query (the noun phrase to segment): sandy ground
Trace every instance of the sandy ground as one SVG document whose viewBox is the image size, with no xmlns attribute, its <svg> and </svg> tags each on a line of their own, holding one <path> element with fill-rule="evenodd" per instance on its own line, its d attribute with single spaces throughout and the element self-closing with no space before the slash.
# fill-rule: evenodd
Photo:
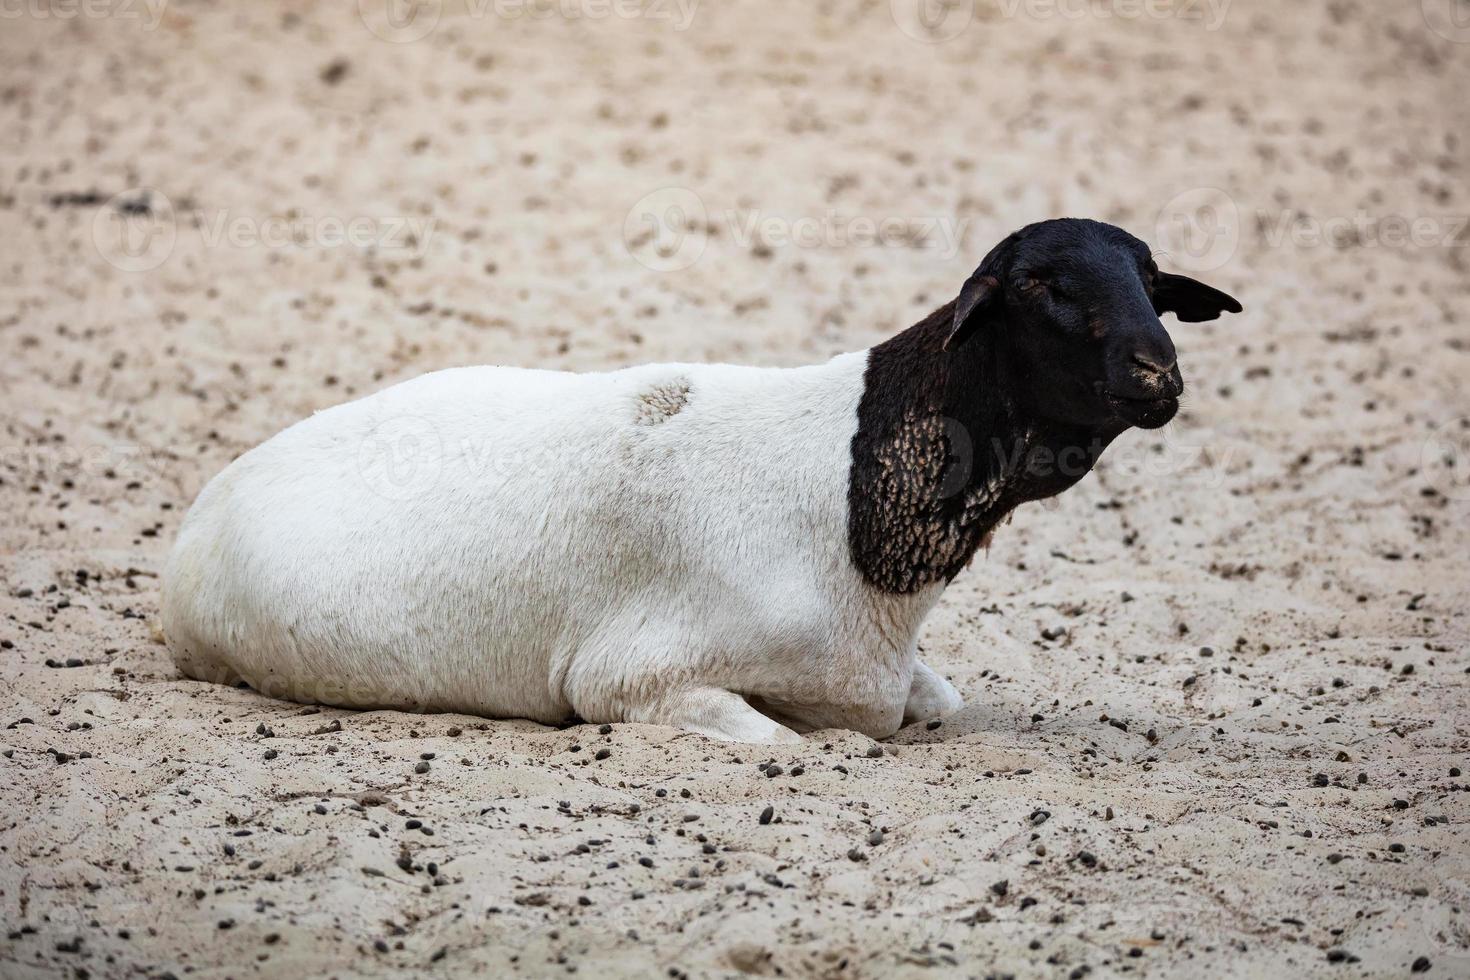
<svg viewBox="0 0 1470 980">
<path fill-rule="evenodd" d="M 900 3 L 567 4 L 553 17 L 514 16 L 519 7 L 444 8 L 395 25 L 372 3 L 7 4 L 0 25 L 0 726 L 0 975 L 301 976 L 424 973 L 828 976 L 1029 975 L 1351 976 L 1470 976 L 1467 648 L 1467 303 L 1470 38 L 1443 3 L 1205 4 L 963 3 L 927 34 Z M 637 725 L 553 729 L 465 717 L 319 711 L 179 678 L 155 636 L 159 568 L 192 495 L 234 456 L 309 412 L 434 368 L 482 361 L 586 369 L 673 358 L 794 364 L 873 344 L 948 298 L 988 246 L 1025 221 L 1068 213 L 1119 222 L 1245 301 L 1245 315 L 1173 331 L 1192 395 L 1167 431 L 1127 435 L 1096 474 L 1053 505 L 1025 508 L 950 591 L 926 629 L 924 653 L 968 698 L 961 715 L 874 746 L 853 733 L 819 732 L 799 748 L 745 748 Z"/>
</svg>

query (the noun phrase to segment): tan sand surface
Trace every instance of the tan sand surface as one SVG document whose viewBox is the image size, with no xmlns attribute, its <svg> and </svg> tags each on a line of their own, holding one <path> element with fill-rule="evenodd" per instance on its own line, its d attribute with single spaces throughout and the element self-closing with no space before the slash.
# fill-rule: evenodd
<svg viewBox="0 0 1470 980">
<path fill-rule="evenodd" d="M 14 2 L 0 24 L 0 976 L 301 976 L 407 974 L 714 976 L 1401 976 L 1422 956 L 1431 976 L 1470 976 L 1467 648 L 1470 368 L 1467 148 L 1470 17 L 1461 1 L 959 3 L 924 36 L 906 2 L 628 2 L 427 6 L 395 27 L 378 3 Z M 1055 503 L 1024 508 L 951 589 L 928 625 L 922 649 L 968 700 L 942 727 L 907 729 L 883 746 L 834 730 L 794 748 L 741 747 L 641 725 L 548 727 L 465 717 L 315 710 L 180 678 L 154 633 L 160 567 L 192 495 L 233 457 L 309 412 L 441 366 L 491 362 L 585 370 L 675 358 L 793 365 L 873 344 L 948 299 L 988 246 L 1024 222 L 1065 213 L 1118 222 L 1245 302 L 1245 315 L 1172 330 L 1191 392 L 1176 423 L 1119 440 L 1100 470 Z"/>
</svg>

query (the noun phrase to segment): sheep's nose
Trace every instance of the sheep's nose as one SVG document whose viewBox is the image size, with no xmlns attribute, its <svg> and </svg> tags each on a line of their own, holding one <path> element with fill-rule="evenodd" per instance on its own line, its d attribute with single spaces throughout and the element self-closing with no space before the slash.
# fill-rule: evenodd
<svg viewBox="0 0 1470 980">
<path fill-rule="evenodd" d="M 1150 371 L 1165 375 L 1171 373 L 1177 364 L 1177 359 L 1169 358 L 1167 364 L 1161 363 L 1167 358 L 1146 352 L 1134 352 L 1133 357 L 1134 362 Z"/>
</svg>

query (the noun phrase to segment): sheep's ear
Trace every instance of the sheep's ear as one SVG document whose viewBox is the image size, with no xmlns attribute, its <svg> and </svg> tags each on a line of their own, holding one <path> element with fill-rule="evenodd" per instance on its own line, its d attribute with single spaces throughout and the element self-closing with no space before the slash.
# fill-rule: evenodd
<svg viewBox="0 0 1470 980">
<path fill-rule="evenodd" d="M 1239 313 L 1243 309 L 1240 303 L 1228 294 L 1190 278 L 1159 272 L 1155 284 L 1153 302 L 1156 313 L 1160 315 L 1173 311 L 1181 322 L 1200 322 L 1217 319 L 1223 312 Z"/>
<path fill-rule="evenodd" d="M 953 349 L 966 341 L 983 321 L 985 309 L 993 299 L 999 284 L 995 277 L 983 271 L 983 265 L 965 283 L 956 301 L 952 328 L 944 344 L 945 351 Z"/>
</svg>

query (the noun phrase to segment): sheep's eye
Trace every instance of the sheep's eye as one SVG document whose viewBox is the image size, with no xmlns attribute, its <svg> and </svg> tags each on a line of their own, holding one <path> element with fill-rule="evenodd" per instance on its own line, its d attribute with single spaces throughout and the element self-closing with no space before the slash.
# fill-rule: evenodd
<svg viewBox="0 0 1470 980">
<path fill-rule="evenodd" d="M 1035 297 L 1046 297 L 1056 301 L 1065 301 L 1070 298 L 1068 292 L 1049 280 L 1041 279 L 1031 279 L 1025 288 L 1028 295 Z"/>
</svg>

